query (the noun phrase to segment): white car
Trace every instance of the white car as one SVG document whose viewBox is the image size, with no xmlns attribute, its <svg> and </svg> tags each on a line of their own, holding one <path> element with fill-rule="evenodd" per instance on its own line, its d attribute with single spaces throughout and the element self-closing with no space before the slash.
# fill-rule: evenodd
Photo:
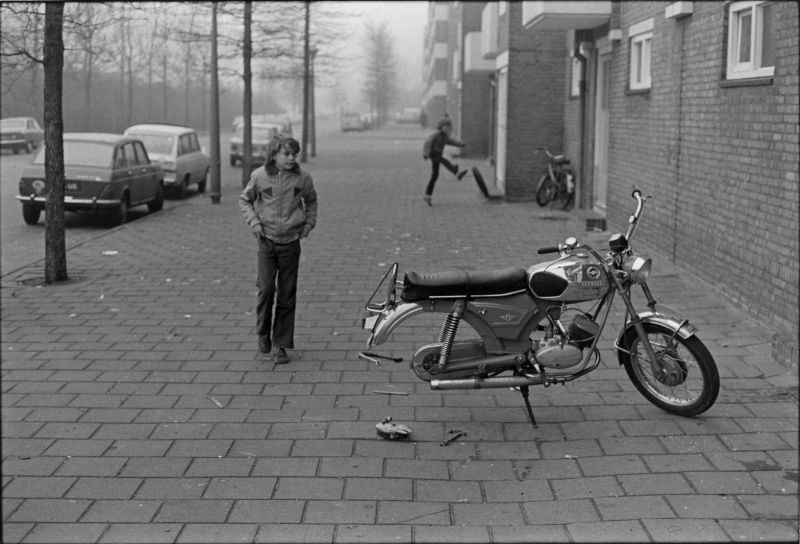
<svg viewBox="0 0 800 544">
<path fill-rule="evenodd" d="M 254 122 L 251 126 L 252 162 L 252 166 L 257 166 L 265 163 L 267 159 L 268 147 L 272 139 L 280 136 L 282 132 L 282 125 L 271 123 L 258 123 Z M 243 126 L 239 126 L 230 141 L 229 161 L 231 166 L 235 165 L 242 162 L 244 154 L 243 135 Z"/>
<path fill-rule="evenodd" d="M 123 134 L 137 137 L 143 142 L 151 159 L 159 161 L 164 171 L 164 188 L 173 190 L 181 198 L 185 197 L 189 186 L 196 184 L 200 193 L 205 192 L 210 163 L 209 158 L 201 147 L 195 130 L 189 127 L 165 124 L 139 124 L 128 127 Z"/>
</svg>

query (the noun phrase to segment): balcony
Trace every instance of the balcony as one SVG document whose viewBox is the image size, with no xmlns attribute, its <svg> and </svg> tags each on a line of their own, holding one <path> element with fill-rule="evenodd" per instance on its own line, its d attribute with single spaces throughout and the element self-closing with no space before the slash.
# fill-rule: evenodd
<svg viewBox="0 0 800 544">
<path fill-rule="evenodd" d="M 522 1 L 522 24 L 526 29 L 548 30 L 590 29 L 604 24 L 609 21 L 612 10 L 612 1 Z"/>
<path fill-rule="evenodd" d="M 498 3 L 490 1 L 483 9 L 481 18 L 480 47 L 481 56 L 485 59 L 489 60 L 493 59 L 497 56 L 499 47 L 498 36 Z"/>
<path fill-rule="evenodd" d="M 464 69 L 465 73 L 483 71 L 494 71 L 495 67 L 495 63 L 493 59 L 485 59 L 482 55 L 482 32 L 475 31 L 466 34 L 464 44 Z"/>
</svg>

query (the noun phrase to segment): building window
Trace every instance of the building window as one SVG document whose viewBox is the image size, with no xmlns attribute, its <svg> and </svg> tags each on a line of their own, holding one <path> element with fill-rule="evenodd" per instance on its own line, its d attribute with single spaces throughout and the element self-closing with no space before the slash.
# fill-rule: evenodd
<svg viewBox="0 0 800 544">
<path fill-rule="evenodd" d="M 728 8 L 727 47 L 726 79 L 737 79 L 774 76 L 775 57 L 774 14 L 774 3 L 763 1 L 733 2 Z"/>
<path fill-rule="evenodd" d="M 653 19 L 649 19 L 631 26 L 628 31 L 630 51 L 629 82 L 629 90 L 647 90 L 651 88 L 651 64 L 653 32 Z"/>
</svg>

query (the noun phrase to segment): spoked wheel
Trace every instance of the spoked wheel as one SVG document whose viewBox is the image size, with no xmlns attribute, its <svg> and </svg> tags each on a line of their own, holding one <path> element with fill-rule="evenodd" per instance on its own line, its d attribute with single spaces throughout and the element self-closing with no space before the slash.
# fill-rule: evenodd
<svg viewBox="0 0 800 544">
<path fill-rule="evenodd" d="M 640 393 L 652 403 L 665 411 L 678 415 L 692 417 L 702 413 L 712 406 L 718 396 L 720 385 L 718 370 L 712 356 L 701 340 L 695 336 L 684 339 L 677 335 L 673 336 L 674 331 L 662 325 L 646 323 L 644 327 L 649 341 L 655 353 L 658 362 L 656 371 L 645 351 L 644 347 L 634 329 L 627 331 L 620 345 L 630 353 L 619 352 L 620 362 L 624 365 L 629 377 Z"/>
<path fill-rule="evenodd" d="M 536 200 L 539 205 L 543 207 L 548 205 L 555 197 L 558 190 L 557 184 L 546 174 L 539 179 L 539 181 L 537 185 Z"/>
</svg>

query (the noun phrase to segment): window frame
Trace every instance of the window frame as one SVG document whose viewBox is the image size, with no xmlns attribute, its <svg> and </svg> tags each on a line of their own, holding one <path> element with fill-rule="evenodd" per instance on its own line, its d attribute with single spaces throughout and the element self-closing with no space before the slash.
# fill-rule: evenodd
<svg viewBox="0 0 800 544">
<path fill-rule="evenodd" d="M 771 4 L 775 8 L 775 4 L 767 0 L 748 0 L 733 2 L 727 6 L 727 17 L 726 34 L 727 46 L 726 50 L 725 75 L 725 80 L 738 80 L 756 78 L 774 77 L 775 68 L 774 63 L 770 66 L 761 66 L 764 47 L 764 27 L 763 6 Z M 739 61 L 737 57 L 741 50 L 741 23 L 744 15 L 750 15 L 749 33 L 750 37 L 749 50 L 749 61 Z"/>
<path fill-rule="evenodd" d="M 653 30 L 655 21 L 651 18 L 630 26 L 628 30 L 628 50 L 629 54 L 628 71 L 628 90 L 634 92 L 648 92 L 652 87 L 652 64 L 654 35 Z"/>
</svg>

